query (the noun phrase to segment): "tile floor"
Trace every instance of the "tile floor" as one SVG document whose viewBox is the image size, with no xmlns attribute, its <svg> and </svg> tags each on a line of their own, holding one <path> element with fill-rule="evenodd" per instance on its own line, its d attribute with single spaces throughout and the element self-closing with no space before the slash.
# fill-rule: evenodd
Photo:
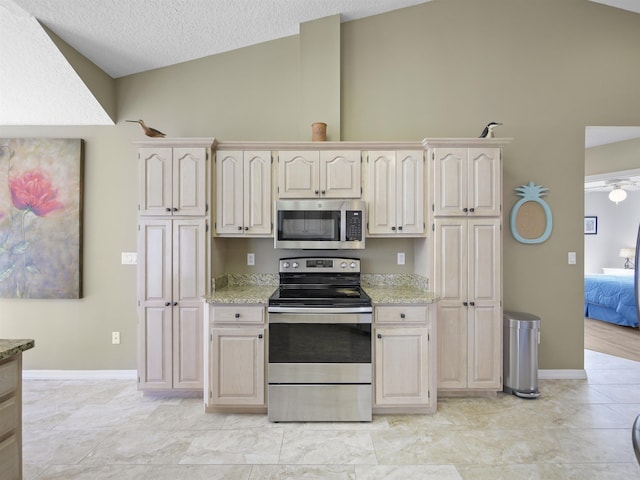
<svg viewBox="0 0 640 480">
<path fill-rule="evenodd" d="M 78 381 L 28 380 L 24 382 L 24 478 L 28 480 L 171 479 L 206 480 L 225 479 L 355 479 L 359 480 L 454 479 L 603 479 L 640 478 L 640 470 L 631 446 L 631 426 L 640 409 L 640 363 L 587 351 L 584 358 L 589 380 L 540 380 L 541 398 L 532 401 L 501 394 L 495 399 L 440 399 L 435 416 L 375 416 L 373 423 L 314 423 L 270 424 L 263 415 L 204 414 L 201 398 L 142 397 L 131 381 Z"/>
</svg>

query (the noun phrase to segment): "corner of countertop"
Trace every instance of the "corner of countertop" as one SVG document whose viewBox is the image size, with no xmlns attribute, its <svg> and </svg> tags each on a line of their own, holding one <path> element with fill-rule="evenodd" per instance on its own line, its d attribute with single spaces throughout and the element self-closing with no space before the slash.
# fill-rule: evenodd
<svg viewBox="0 0 640 480">
<path fill-rule="evenodd" d="M 35 340 L 31 339 L 0 339 L 0 361 L 10 357 L 21 353 L 24 351 L 31 349 L 35 347 Z"/>
</svg>

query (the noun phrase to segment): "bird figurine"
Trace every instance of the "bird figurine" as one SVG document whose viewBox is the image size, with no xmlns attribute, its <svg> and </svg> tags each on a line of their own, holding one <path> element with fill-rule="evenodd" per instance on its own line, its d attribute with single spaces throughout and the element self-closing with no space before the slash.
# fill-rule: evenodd
<svg viewBox="0 0 640 480">
<path fill-rule="evenodd" d="M 479 138 L 494 138 L 494 129 L 499 126 L 503 124 L 502 123 L 494 122 L 490 122 L 484 129 L 480 135 Z"/>
<path fill-rule="evenodd" d="M 138 123 L 139 123 L 143 130 L 145 134 L 149 137 L 165 137 L 166 135 L 162 132 L 154 128 L 150 127 L 147 126 L 142 119 L 138 120 L 126 120 L 127 122 Z"/>
</svg>

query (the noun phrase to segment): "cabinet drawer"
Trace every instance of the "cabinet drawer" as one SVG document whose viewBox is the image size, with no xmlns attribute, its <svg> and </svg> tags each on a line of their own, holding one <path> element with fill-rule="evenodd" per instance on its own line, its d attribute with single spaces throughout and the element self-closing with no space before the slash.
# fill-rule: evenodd
<svg viewBox="0 0 640 480">
<path fill-rule="evenodd" d="M 19 417 L 19 406 L 16 397 L 10 397 L 0 404 L 0 439 L 6 434 L 14 430 L 18 427 Z"/>
<path fill-rule="evenodd" d="M 230 306 L 214 307 L 212 310 L 212 316 L 211 321 L 216 324 L 222 323 L 237 324 L 263 324 L 265 320 L 265 311 L 264 307 L 246 306 L 241 306 Z"/>
<path fill-rule="evenodd" d="M 0 471 L 0 478 L 3 480 L 17 480 L 21 478 L 21 446 L 18 436 L 14 434 L 0 443 L 0 464 L 2 468 Z"/>
<path fill-rule="evenodd" d="M 19 372 L 18 360 L 13 359 L 5 363 L 0 364 L 0 397 L 10 393 L 16 390 L 18 386 Z"/>
<path fill-rule="evenodd" d="M 426 306 L 405 306 L 400 305 L 396 306 L 385 306 L 375 307 L 375 323 L 426 323 L 428 319 L 427 308 Z"/>
</svg>

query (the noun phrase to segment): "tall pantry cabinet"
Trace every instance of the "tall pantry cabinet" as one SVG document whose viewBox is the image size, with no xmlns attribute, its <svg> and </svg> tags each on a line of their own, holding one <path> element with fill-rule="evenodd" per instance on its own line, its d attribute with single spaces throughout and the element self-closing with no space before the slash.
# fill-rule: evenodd
<svg viewBox="0 0 640 480">
<path fill-rule="evenodd" d="M 438 392 L 502 391 L 502 162 L 502 146 L 509 141 L 505 139 L 435 139 L 425 141 L 428 148 L 428 159 L 432 182 L 429 190 L 431 225 L 433 242 L 431 268 L 433 288 L 439 296 L 437 320 L 437 340 Z"/>
<path fill-rule="evenodd" d="M 201 298 L 207 293 L 208 264 L 208 248 L 210 172 L 214 138 L 164 138 L 137 142 L 139 173 L 138 238 L 138 385 L 140 390 L 201 390 L 203 386 L 203 344 L 202 331 L 203 307 Z"/>
</svg>

